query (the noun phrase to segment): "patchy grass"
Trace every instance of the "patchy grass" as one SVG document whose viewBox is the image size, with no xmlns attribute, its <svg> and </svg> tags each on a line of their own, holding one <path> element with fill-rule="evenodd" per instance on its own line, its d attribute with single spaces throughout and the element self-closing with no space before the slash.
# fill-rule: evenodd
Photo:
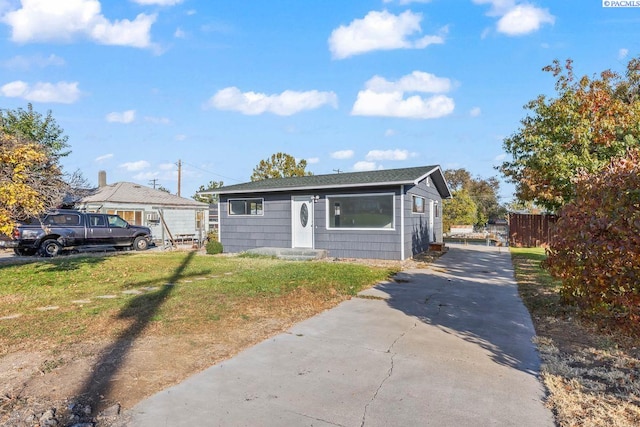
<svg viewBox="0 0 640 427">
<path fill-rule="evenodd" d="M 13 265 L 0 265 L 0 425 L 36 425 L 40 415 L 52 408 L 57 408 L 56 416 L 65 425 L 78 424 L 78 414 L 72 414 L 70 408 L 90 406 L 92 414 L 80 413 L 80 419 L 101 427 L 109 425 L 108 421 L 95 416 L 98 412 L 116 403 L 127 409 L 142 399 L 284 330 L 293 324 L 334 306 L 365 288 L 387 279 L 400 269 L 400 265 L 374 265 L 340 262 L 290 262 L 267 257 L 213 256 L 190 252 L 120 254 L 113 256 L 70 256 Z"/>
<path fill-rule="evenodd" d="M 539 248 L 510 248 L 521 297 L 531 314 L 537 333 L 537 345 L 543 362 L 542 377 L 548 391 L 547 403 L 555 414 L 558 425 L 575 427 L 600 426 L 630 427 L 640 425 L 640 351 L 637 340 L 615 330 L 601 331 L 593 324 L 579 317 L 574 307 L 563 305 L 559 294 L 561 285 L 539 266 L 546 256 L 544 250 Z"/>
<path fill-rule="evenodd" d="M 125 254 L 116 256 L 66 257 L 26 264 L 1 266 L 0 317 L 20 316 L 0 321 L 0 356 L 18 348 L 28 348 L 45 340 L 54 344 L 61 344 L 87 339 L 99 333 L 117 337 L 131 320 L 149 315 L 148 322 L 158 333 L 179 335 L 212 327 L 222 319 L 250 309 L 259 304 L 267 309 L 297 294 L 313 295 L 314 299 L 328 300 L 343 299 L 393 274 L 394 270 L 341 263 L 289 262 L 268 258 L 213 257 L 182 252 L 166 253 Z M 245 318 L 253 315 L 245 312 Z"/>
</svg>

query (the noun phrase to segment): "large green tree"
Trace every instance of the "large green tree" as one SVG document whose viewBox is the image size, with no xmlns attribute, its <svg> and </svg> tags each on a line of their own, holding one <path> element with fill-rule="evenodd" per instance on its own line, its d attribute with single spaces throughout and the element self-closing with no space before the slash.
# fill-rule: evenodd
<svg viewBox="0 0 640 427">
<path fill-rule="evenodd" d="M 71 151 L 64 151 L 69 147 L 68 142 L 68 136 L 65 135 L 63 129 L 59 127 L 50 110 L 49 110 L 45 116 L 34 110 L 32 104 L 29 103 L 26 109 L 18 108 L 14 110 L 6 109 L 0 109 L 0 125 L 7 134 L 14 136 L 22 140 L 35 142 L 45 148 L 51 160 L 55 162 L 60 157 L 67 156 Z"/>
<path fill-rule="evenodd" d="M 452 198 L 443 200 L 443 223 L 444 231 L 446 232 L 450 231 L 452 225 L 470 225 L 475 224 L 477 217 L 477 206 L 467 191 L 463 189 L 452 192 Z"/>
<path fill-rule="evenodd" d="M 303 159 L 298 162 L 292 155 L 280 152 L 272 155 L 269 159 L 263 160 L 254 168 L 253 173 L 251 177 L 251 181 L 257 181 L 267 179 L 311 175 L 313 173 L 306 171 L 307 162 Z"/>
<path fill-rule="evenodd" d="M 465 168 L 444 170 L 444 175 L 450 187 L 455 193 L 464 190 L 474 203 L 476 208 L 476 217 L 474 221 L 466 224 L 474 224 L 479 226 L 483 226 L 487 223 L 489 219 L 503 217 L 507 210 L 499 203 L 499 192 L 500 184 L 497 178 L 493 177 L 486 179 L 479 177 L 473 177 Z"/>
<path fill-rule="evenodd" d="M 557 60 L 542 70 L 552 73 L 556 80 L 557 97 L 551 98 L 541 95 L 524 106 L 530 112 L 522 121 L 519 131 L 504 140 L 504 148 L 512 157 L 498 168 L 507 179 L 516 185 L 516 196 L 523 201 L 530 201 L 550 211 L 556 211 L 575 196 L 574 180 L 578 172 L 594 173 L 600 170 L 613 158 L 624 156 L 628 149 L 637 145 L 640 134 L 640 58 L 629 61 L 624 76 L 607 69 L 598 76 L 577 78 L 574 74 L 572 60 L 567 60 L 564 66 Z"/>
</svg>

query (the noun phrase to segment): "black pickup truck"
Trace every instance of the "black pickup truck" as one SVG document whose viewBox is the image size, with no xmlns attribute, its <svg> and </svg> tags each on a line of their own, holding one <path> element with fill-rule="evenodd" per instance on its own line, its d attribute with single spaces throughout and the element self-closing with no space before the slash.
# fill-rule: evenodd
<svg viewBox="0 0 640 427">
<path fill-rule="evenodd" d="M 146 250 L 152 243 L 150 229 L 146 227 L 131 225 L 117 215 L 97 213 L 90 213 L 74 210 L 56 210 L 48 213 L 40 220 L 35 220 L 27 224 L 22 224 L 15 229 L 10 240 L 0 240 L 0 247 L 13 248 L 16 254 L 22 256 L 38 255 L 52 257 L 64 251 L 85 251 L 111 249 L 122 249 L 131 248 L 137 250 Z"/>
</svg>

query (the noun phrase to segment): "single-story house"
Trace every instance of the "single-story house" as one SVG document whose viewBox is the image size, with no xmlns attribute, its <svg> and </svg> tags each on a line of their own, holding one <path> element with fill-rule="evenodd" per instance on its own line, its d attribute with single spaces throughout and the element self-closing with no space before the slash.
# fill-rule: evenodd
<svg viewBox="0 0 640 427">
<path fill-rule="evenodd" d="M 262 247 L 289 248 L 306 248 L 326 250 L 329 257 L 404 260 L 429 249 L 429 244 L 442 242 L 442 200 L 451 197 L 451 191 L 438 165 L 409 168 L 270 179 L 227 186 L 209 190 L 201 194 L 219 194 L 219 238 L 225 252 L 236 253 Z"/>
<path fill-rule="evenodd" d="M 206 238 L 209 228 L 209 205 L 207 204 L 130 182 L 117 182 L 113 184 L 106 184 L 106 174 L 102 170 L 99 175 L 99 185 L 87 195 L 76 202 L 75 207 L 91 212 L 100 212 L 117 214 L 131 224 L 147 226 L 151 229 L 154 241 L 166 242 L 173 238 L 176 243 L 202 241 Z"/>
</svg>

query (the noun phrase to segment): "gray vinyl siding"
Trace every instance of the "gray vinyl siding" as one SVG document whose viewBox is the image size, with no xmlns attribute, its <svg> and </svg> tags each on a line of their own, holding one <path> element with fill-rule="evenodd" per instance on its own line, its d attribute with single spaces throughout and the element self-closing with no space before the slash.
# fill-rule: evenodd
<svg viewBox="0 0 640 427">
<path fill-rule="evenodd" d="M 384 186 L 374 189 L 350 188 L 322 190 L 268 192 L 258 193 L 224 194 L 220 196 L 220 240 L 226 253 L 239 253 L 253 248 L 268 247 L 292 248 L 291 206 L 293 196 L 317 196 L 313 206 L 314 248 L 328 250 L 328 257 L 341 258 L 360 258 L 398 260 L 403 260 L 403 236 L 404 240 L 404 259 L 409 259 L 414 255 L 428 249 L 431 241 L 442 242 L 442 219 L 441 215 L 442 201 L 439 193 L 434 185 L 428 186 L 422 180 L 418 185 L 394 186 Z M 394 229 L 333 229 L 327 227 L 326 218 L 327 214 L 326 205 L 328 196 L 335 196 L 392 193 L 394 198 Z M 252 198 L 263 199 L 263 215 L 236 216 L 228 214 L 228 200 L 233 199 L 250 199 Z M 426 198 L 425 214 L 412 214 L 412 195 L 416 195 Z M 429 201 L 438 201 L 441 216 L 434 218 L 434 228 L 429 230 Z"/>
<path fill-rule="evenodd" d="M 442 242 L 442 200 L 437 190 L 433 184 L 427 186 L 424 180 L 417 185 L 405 188 L 406 192 L 404 204 L 405 204 L 405 228 L 404 232 L 405 252 L 405 257 L 409 258 L 414 255 L 418 254 L 429 249 L 429 243 L 436 242 Z M 424 214 L 412 213 L 413 196 L 425 197 L 425 210 Z M 437 202 L 440 213 L 439 217 L 434 217 L 434 222 L 433 229 L 429 229 L 430 201 Z"/>
<path fill-rule="evenodd" d="M 352 189 L 342 192 L 330 192 L 322 195 L 315 207 L 316 226 L 315 231 L 315 249 L 327 249 L 329 257 L 342 258 L 362 258 L 379 259 L 400 260 L 400 224 L 401 207 L 399 187 L 394 188 L 381 188 L 374 191 L 358 191 L 358 189 Z M 345 194 L 378 194 L 380 193 L 394 193 L 395 205 L 394 221 L 395 225 L 394 229 L 382 229 L 378 230 L 372 229 L 365 230 L 337 229 L 326 229 L 326 194 L 335 196 Z"/>
<path fill-rule="evenodd" d="M 219 238 L 226 253 L 237 253 L 260 247 L 271 247 L 290 248 L 292 240 L 291 231 L 291 196 L 287 194 L 278 194 L 274 195 L 266 194 L 252 195 L 248 193 L 236 196 L 221 197 L 219 217 L 220 225 Z M 228 215 L 228 199 L 249 199 L 256 198 L 263 199 L 263 215 Z"/>
</svg>

